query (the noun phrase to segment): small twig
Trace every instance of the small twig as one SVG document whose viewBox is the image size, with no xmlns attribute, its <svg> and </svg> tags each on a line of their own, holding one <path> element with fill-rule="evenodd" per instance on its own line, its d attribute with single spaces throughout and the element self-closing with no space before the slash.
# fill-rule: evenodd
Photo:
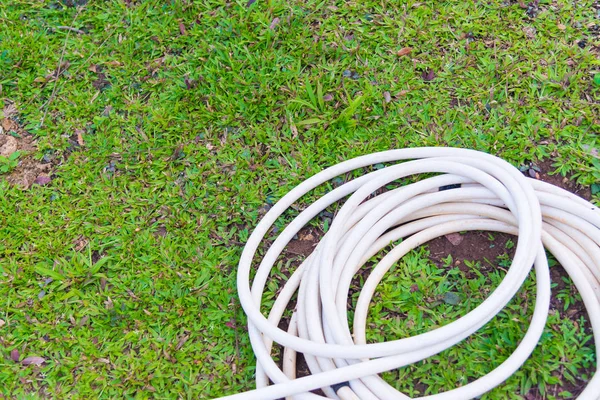
<svg viewBox="0 0 600 400">
<path fill-rule="evenodd" d="M 56 78 L 54 82 L 54 86 L 50 97 L 45 105 L 44 113 L 40 121 L 40 128 L 43 126 L 48 110 L 51 104 L 55 97 L 58 81 L 61 74 L 61 69 L 63 65 L 64 56 L 66 49 L 71 30 L 67 30 L 67 32 L 58 65 L 56 73 Z M 73 23 L 77 18 L 83 8 L 79 8 L 76 14 L 73 19 Z"/>
<path fill-rule="evenodd" d="M 80 34 L 85 34 L 85 32 L 77 28 L 76 28 L 69 26 L 58 26 L 54 28 L 60 30 L 65 30 L 73 32 Z"/>
</svg>

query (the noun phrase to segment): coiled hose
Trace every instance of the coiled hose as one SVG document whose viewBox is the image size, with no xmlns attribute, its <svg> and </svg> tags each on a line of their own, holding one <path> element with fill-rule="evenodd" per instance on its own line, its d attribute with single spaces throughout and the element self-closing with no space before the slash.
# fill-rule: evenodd
<svg viewBox="0 0 600 400">
<path fill-rule="evenodd" d="M 594 205 L 558 187 L 525 177 L 515 168 L 501 159 L 478 151 L 454 148 L 412 148 L 386 151 L 355 158 L 330 167 L 301 183 L 273 206 L 251 234 L 240 259 L 237 281 L 240 302 L 248 318 L 248 331 L 257 361 L 256 375 L 257 389 L 223 398 L 244 400 L 291 399 L 410 399 L 382 380 L 377 374 L 417 362 L 453 346 L 475 332 L 502 310 L 520 288 L 533 266 L 536 278 L 535 308 L 528 330 L 512 355 L 490 373 L 468 384 L 422 399 L 469 399 L 482 395 L 507 379 L 526 361 L 540 339 L 548 314 L 550 298 L 550 275 L 544 247 L 556 257 L 572 279 L 584 302 L 594 334 L 597 360 L 600 353 L 600 212 Z M 476 308 L 459 319 L 424 334 L 380 343 L 366 343 L 365 331 L 368 308 L 378 283 L 393 264 L 409 251 L 440 235 L 469 230 L 496 231 L 519 236 L 513 261 L 500 285 Z M 276 259 L 299 230 L 328 206 L 349 196 L 333 220 L 330 228 L 312 253 L 285 283 L 267 318 L 260 311 L 262 294 Z M 260 263 L 250 287 L 251 265 L 264 236 L 279 216 L 304 194 L 336 176 L 370 165 L 403 161 L 352 180 L 329 192 L 300 213 L 275 240 Z M 383 257 L 366 280 L 356 305 L 352 330 L 348 324 L 347 309 L 349 289 L 353 276 L 371 257 L 398 239 L 404 239 Z M 438 174 L 373 197 L 374 192 L 392 182 L 416 174 Z M 600 400 L 600 374 L 596 373 L 577 399 Z M 297 292 L 296 307 L 286 332 L 277 327 L 288 304 Z M 303 353 L 311 373 L 308 377 L 296 378 L 296 352 Z M 270 357 L 273 340 L 284 347 L 282 368 Z M 327 397 L 309 393 L 320 387 Z"/>
</svg>

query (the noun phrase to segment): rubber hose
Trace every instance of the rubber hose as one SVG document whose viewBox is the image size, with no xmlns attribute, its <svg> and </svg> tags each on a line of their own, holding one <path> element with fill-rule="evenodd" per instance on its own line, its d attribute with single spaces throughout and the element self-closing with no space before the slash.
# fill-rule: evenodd
<svg viewBox="0 0 600 400">
<path fill-rule="evenodd" d="M 592 204 L 560 188 L 526 177 L 504 160 L 478 151 L 455 148 L 412 148 L 386 151 L 352 159 L 326 169 L 303 182 L 278 201 L 266 214 L 249 237 L 240 259 L 237 276 L 237 286 L 240 302 L 248 318 L 248 332 L 257 361 L 256 372 L 257 389 L 222 398 L 245 400 L 262 400 L 283 398 L 299 400 L 318 399 L 410 399 L 382 380 L 378 374 L 414 363 L 443 351 L 465 339 L 486 324 L 503 309 L 521 287 L 533 267 L 536 279 L 535 308 L 527 331 L 513 354 L 487 375 L 460 387 L 421 399 L 471 399 L 486 393 L 510 377 L 528 358 L 539 341 L 547 319 L 550 301 L 550 275 L 545 249 L 554 255 L 572 279 L 585 305 L 594 335 L 597 361 L 600 350 L 600 211 Z M 406 338 L 377 343 L 367 343 L 365 330 L 369 307 L 378 284 L 389 269 L 409 251 L 439 236 L 470 230 L 501 232 L 519 236 L 514 257 L 501 283 L 480 305 L 460 318 L 432 331 Z M 312 253 L 287 279 L 267 317 L 261 313 L 262 296 L 275 262 L 291 239 L 312 219 L 330 205 L 347 197 L 333 220 L 329 229 Z M 258 249 L 273 223 L 295 202 L 308 192 L 331 179 L 359 168 L 382 163 L 395 163 L 342 184 L 311 204 L 288 225 L 271 245 L 255 271 L 251 286 L 251 269 Z M 400 239 L 400 243 L 387 252 L 375 266 L 362 287 L 355 309 L 352 330 L 348 322 L 348 297 L 352 279 L 371 257 Z M 578 400 L 600 400 L 600 374 L 595 373 Z M 374 196 L 384 186 L 417 174 L 425 174 L 429 177 Z M 287 332 L 278 328 L 283 313 L 295 295 L 296 304 Z M 312 375 L 296 378 L 296 352 L 303 353 Z M 273 340 L 283 347 L 283 367 L 279 367 L 271 355 Z M 326 397 L 309 392 L 320 388 Z"/>
</svg>

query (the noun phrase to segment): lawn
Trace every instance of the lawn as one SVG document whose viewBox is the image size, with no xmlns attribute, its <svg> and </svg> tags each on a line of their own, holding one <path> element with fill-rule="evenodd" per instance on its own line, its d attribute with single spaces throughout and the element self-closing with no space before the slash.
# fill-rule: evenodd
<svg viewBox="0 0 600 400">
<path fill-rule="evenodd" d="M 20 151 L 0 160 L 0 398 L 211 398 L 253 388 L 254 361 L 235 287 L 236 266 L 244 243 L 266 208 L 307 177 L 342 160 L 380 150 L 421 146 L 452 146 L 472 148 L 497 155 L 534 174 L 540 164 L 549 166 L 544 173 L 566 176 L 599 199 L 600 67 L 600 3 L 589 0 L 490 1 L 352 1 L 74 0 L 4 0 L 0 6 L 0 120 L 5 143 L 17 143 Z M 475 307 L 501 280 L 512 247 L 504 237 L 502 254 L 491 260 L 465 260 L 461 269 L 451 261 L 434 263 L 427 245 L 410 253 L 382 283 L 370 317 L 369 340 L 393 339 L 428 329 Z M 573 399 L 595 368 L 594 348 L 576 290 L 554 265 L 555 300 L 540 346 L 518 373 L 483 399 Z M 383 375 L 411 396 L 437 393 L 482 375 L 504 360 L 521 338 L 532 310 L 533 275 L 509 307 L 473 338 L 420 364 Z M 312 222 L 314 233 L 328 229 L 329 213 Z M 321 186 L 297 205 L 300 210 L 328 189 Z M 297 265 L 303 253 L 281 259 L 280 269 Z M 447 288 L 459 293 L 460 301 L 444 301 Z M 264 296 L 269 303 L 278 289 L 275 279 Z M 276 224 L 280 230 L 289 214 Z"/>
</svg>

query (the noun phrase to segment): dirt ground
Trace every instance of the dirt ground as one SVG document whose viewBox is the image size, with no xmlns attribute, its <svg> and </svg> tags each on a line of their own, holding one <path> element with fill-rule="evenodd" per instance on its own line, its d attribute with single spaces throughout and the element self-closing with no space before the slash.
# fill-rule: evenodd
<svg viewBox="0 0 600 400">
<path fill-rule="evenodd" d="M 53 163 L 37 160 L 34 156 L 37 147 L 33 136 L 20 127 L 16 121 L 10 118 L 5 118 L 0 121 L 0 155 L 7 157 L 17 151 L 21 153 L 18 164 L 5 178 L 9 183 L 20 186 L 25 189 L 29 188 L 34 184 L 44 185 L 51 181 L 50 175 Z"/>
</svg>

